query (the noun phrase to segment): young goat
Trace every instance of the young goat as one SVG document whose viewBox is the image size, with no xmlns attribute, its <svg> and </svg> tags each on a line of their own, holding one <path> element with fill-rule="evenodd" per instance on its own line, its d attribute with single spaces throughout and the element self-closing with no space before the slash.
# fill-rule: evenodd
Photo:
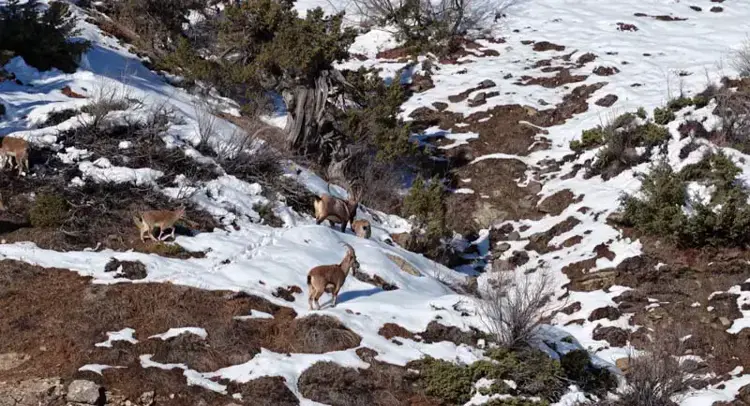
<svg viewBox="0 0 750 406">
<path fill-rule="evenodd" d="M 309 293 L 309 309 L 313 311 L 313 301 L 319 311 L 321 307 L 319 301 L 324 292 L 328 292 L 332 294 L 332 307 L 336 307 L 337 296 L 342 286 L 350 271 L 355 274 L 359 271 L 360 266 L 353 248 L 349 245 L 344 243 L 342 244 L 347 247 L 347 253 L 339 265 L 322 265 L 312 268 L 309 272 L 307 278 L 307 285 Z"/>
<path fill-rule="evenodd" d="M 173 240 L 175 237 L 175 223 L 183 217 L 185 213 L 185 207 L 183 206 L 174 211 L 164 210 L 145 211 L 140 213 L 140 219 L 134 216 L 134 221 L 140 232 L 140 238 L 142 242 L 145 242 L 144 237 L 147 234 L 149 238 L 155 241 L 162 241 L 162 237 L 166 229 L 171 229 L 171 236 Z M 153 237 L 153 228 L 159 226 L 160 232 L 158 239 Z"/>
<path fill-rule="evenodd" d="M 356 235 L 361 238 L 369 239 L 371 236 L 371 225 L 369 221 L 364 219 L 360 219 L 352 222 L 352 229 L 355 234 Z"/>
<path fill-rule="evenodd" d="M 353 222 L 359 205 L 358 200 L 350 191 L 348 200 L 339 199 L 329 194 L 324 194 L 314 201 L 316 224 L 320 224 L 327 219 L 332 227 L 337 223 L 341 223 L 341 231 L 345 232 L 347 225 Z"/>
<path fill-rule="evenodd" d="M 15 158 L 16 165 L 19 175 L 23 172 L 24 166 L 29 172 L 28 144 L 26 140 L 7 136 L 3 138 L 0 147 L 0 169 L 5 169 L 6 165 L 9 163 L 11 158 Z M 11 163 L 11 170 L 13 167 Z"/>
</svg>

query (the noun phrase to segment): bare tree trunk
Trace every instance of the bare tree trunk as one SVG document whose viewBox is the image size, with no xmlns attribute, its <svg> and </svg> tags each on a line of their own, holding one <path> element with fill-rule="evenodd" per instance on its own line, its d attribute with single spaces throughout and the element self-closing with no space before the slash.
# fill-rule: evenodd
<svg viewBox="0 0 750 406">
<path fill-rule="evenodd" d="M 289 113 L 285 129 L 287 146 L 292 150 L 306 155 L 313 154 L 318 155 L 318 162 L 326 165 L 333 160 L 338 161 L 345 161 L 349 154 L 340 134 L 335 131 L 331 109 L 336 108 L 329 102 L 329 98 L 337 86 L 351 86 L 346 81 L 341 73 L 335 70 L 324 71 L 312 84 L 294 84 L 286 87 L 282 94 Z"/>
<path fill-rule="evenodd" d="M 298 84 L 283 92 L 284 99 L 290 114 L 287 121 L 285 129 L 287 142 L 290 148 L 306 154 L 313 152 L 320 147 L 321 136 L 320 131 L 325 123 L 325 111 L 329 93 L 332 87 L 331 78 L 328 71 L 324 71 L 315 81 L 313 85 Z"/>
</svg>

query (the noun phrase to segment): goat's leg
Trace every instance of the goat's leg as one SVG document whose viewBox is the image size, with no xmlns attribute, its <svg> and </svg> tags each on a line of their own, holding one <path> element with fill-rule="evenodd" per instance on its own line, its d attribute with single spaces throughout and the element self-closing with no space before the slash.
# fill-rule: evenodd
<svg viewBox="0 0 750 406">
<path fill-rule="evenodd" d="M 342 221 L 341 228 L 341 232 L 344 233 L 346 232 L 346 228 L 348 223 L 345 220 L 343 223 Z"/>
<path fill-rule="evenodd" d="M 174 242 L 175 239 L 175 227 L 173 226 L 172 228 L 171 237 Z"/>
<path fill-rule="evenodd" d="M 338 292 L 339 294 L 340 287 L 336 287 L 338 288 L 335 288 L 332 294 L 333 298 L 332 299 L 332 307 L 335 307 L 337 302 Z"/>
<path fill-rule="evenodd" d="M 316 225 L 320 225 L 325 219 L 326 218 L 322 218 L 320 219 L 316 219 Z"/>
</svg>

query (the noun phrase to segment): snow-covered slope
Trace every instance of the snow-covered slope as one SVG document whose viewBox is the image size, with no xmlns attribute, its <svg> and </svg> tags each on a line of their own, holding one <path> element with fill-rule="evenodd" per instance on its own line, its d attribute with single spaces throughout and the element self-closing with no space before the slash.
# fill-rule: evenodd
<svg viewBox="0 0 750 406">
<path fill-rule="evenodd" d="M 492 28 L 494 37 L 505 41 L 476 40 L 482 48 L 496 53 L 460 58 L 461 64 L 439 64 L 431 76 L 435 88 L 413 95 L 404 106 L 404 118 L 420 107 L 432 108 L 435 102 L 447 103 L 446 111 L 468 115 L 510 103 L 541 109 L 561 102 L 571 88 L 516 85 L 520 76 L 549 77 L 555 75 L 532 67 L 537 62 L 573 53 L 572 60 L 590 51 L 597 56 L 596 63 L 570 68 L 570 73 L 588 76 L 571 86 L 607 82 L 591 96 L 591 101 L 612 93 L 620 98 L 610 109 L 591 103 L 587 111 L 547 130 L 550 147 L 519 156 L 500 151 L 475 158 L 475 162 L 490 159 L 517 159 L 527 166 L 527 177 L 521 184 L 536 176 L 542 181 L 542 199 L 565 189 L 582 198 L 557 215 L 512 222 L 521 235 L 508 252 L 523 248 L 531 235 L 547 230 L 571 216 L 580 221 L 573 229 L 554 238 L 552 245 L 577 235 L 582 237 L 578 244 L 545 254 L 530 252 L 532 264 L 544 262 L 553 272 L 560 294 L 568 280 L 561 270 L 568 265 L 596 257 L 595 248 L 603 244 L 614 254 L 611 258 L 598 258 L 590 271 L 611 268 L 641 253 L 641 242 L 628 239 L 605 221 L 617 209 L 620 193 L 637 191 L 640 183 L 633 174 L 648 169 L 645 163 L 604 182 L 600 177 L 584 179 L 582 171 L 569 179 L 561 176 L 596 154 L 591 150 L 552 173 L 540 175 L 543 162 L 570 154 L 569 142 L 613 115 L 643 106 L 649 111 L 681 93 L 693 94 L 732 71 L 725 62 L 732 48 L 746 38 L 750 4 L 737 1 L 722 2 L 722 12 L 709 11 L 716 4 L 701 0 L 699 12 L 676 0 L 606 2 L 599 0 L 528 0 L 512 2 Z M 285 223 L 285 228 L 272 228 L 248 220 L 259 217 L 252 206 L 267 201 L 259 187 L 227 175 L 194 186 L 194 200 L 212 214 L 241 226 L 177 239 L 176 243 L 191 251 L 207 251 L 205 258 L 177 259 L 133 252 L 92 251 L 62 252 L 41 249 L 30 243 L 0 244 L 0 256 L 49 267 L 64 268 L 94 277 L 95 283 L 115 283 L 115 277 L 103 269 L 111 257 L 145 263 L 149 275 L 141 282 L 168 282 L 206 289 L 244 291 L 292 308 L 301 316 L 309 314 L 304 291 L 293 304 L 274 297 L 277 287 L 304 286 L 307 271 L 315 265 L 337 263 L 345 252 L 341 242 L 353 245 L 365 274 L 376 275 L 399 288 L 389 292 L 352 278 L 345 283 L 337 308 L 320 311 L 334 316 L 363 338 L 361 346 L 377 350 L 379 360 L 399 365 L 426 356 L 470 362 L 480 357 L 473 349 L 446 342 L 428 344 L 406 339 L 400 346 L 378 334 L 380 326 L 391 321 L 411 331 L 421 331 L 438 316 L 444 325 L 484 328 L 468 301 L 445 286 L 466 280 L 466 276 L 384 242 L 390 233 L 409 231 L 407 221 L 380 213 L 372 239 L 364 240 L 323 227 L 283 206 L 274 208 Z M 88 99 L 72 99 L 59 92 L 64 86 L 89 97 L 110 88 L 144 102 L 147 108 L 168 105 L 181 120 L 171 125 L 166 141 L 199 160 L 207 159 L 191 146 L 198 141 L 198 100 L 141 65 L 137 57 L 89 23 L 81 21 L 82 37 L 94 43 L 76 74 L 64 74 L 57 71 L 39 73 L 17 57 L 4 67 L 23 83 L 0 82 L 0 101 L 8 110 L 0 122 L 0 134 L 25 138 L 38 146 L 55 147 L 58 132 L 81 124 L 78 116 L 50 128 L 34 128 L 53 111 L 84 106 Z M 159 365 L 146 356 L 141 365 L 184 369 L 189 382 L 220 392 L 225 388 L 209 378 L 222 377 L 244 382 L 260 376 L 281 376 L 304 404 L 314 404 L 300 395 L 296 383 L 302 371 L 315 362 L 329 360 L 346 366 L 367 367 L 353 349 L 329 354 L 278 354 L 265 350 L 248 362 L 209 373 L 194 372 L 181 365 Z M 599 324 L 633 330 L 628 313 L 615 320 L 587 321 L 593 309 L 617 305 L 612 299 L 630 288 L 616 285 L 606 291 L 570 292 L 567 302 L 581 302 L 581 308 L 568 315 L 558 314 L 547 331 L 550 338 L 572 335 L 582 346 L 595 352 L 601 362 L 611 364 L 631 351 L 591 337 Z M 83 182 L 105 181 L 151 183 L 161 175 L 148 168 L 129 169 L 88 161 L 85 154 L 70 150 L 60 151 L 84 173 Z M 405 64 L 375 58 L 376 54 L 397 44 L 389 33 L 375 30 L 360 37 L 351 50 L 370 59 L 343 63 L 342 67 L 373 66 L 381 68 L 383 76 L 391 76 Z M 682 400 L 682 405 L 710 405 L 713 401 L 733 399 L 739 389 L 750 382 L 750 375 L 740 374 L 730 380 L 696 392 Z M 448 99 L 489 78 L 499 87 L 499 94 L 478 107 Z M 684 141 L 675 132 L 679 120 L 673 123 L 668 155 L 675 169 L 698 159 L 707 146 L 692 152 L 685 161 L 677 158 Z M 290 164 L 289 172 L 316 193 L 327 189 L 323 180 Z M 567 47 L 559 51 L 536 52 L 525 40 L 548 41 Z M 230 122 L 217 118 L 217 138 L 230 137 L 235 128 Z M 419 277 L 402 271 L 388 256 L 401 257 L 419 271 Z M 591 74 L 591 66 L 617 66 L 619 73 L 604 77 Z M 482 133 L 453 134 L 460 143 L 482 138 Z M 665 21 L 633 13 L 688 18 L 683 21 Z M 229 115 L 237 109 L 231 101 L 215 99 Z M 311 6 L 331 6 L 331 2 L 301 2 L 297 6 L 301 11 Z M 743 178 L 750 180 L 750 157 L 745 157 Z M 161 189 L 166 195 L 177 196 L 183 187 Z M 691 114 L 710 117 L 713 105 Z M 617 23 L 634 24 L 638 30 L 620 30 Z M 468 309 L 468 317 L 453 308 L 458 302 Z M 729 151 L 737 163 L 742 153 Z M 735 329 L 747 321 L 736 320 Z"/>
<path fill-rule="evenodd" d="M 750 16 L 750 3 L 735 1 L 722 2 L 665 0 L 639 1 L 556 0 L 544 1 L 512 1 L 492 28 L 492 35 L 475 41 L 481 48 L 451 63 L 432 62 L 430 76 L 433 87 L 415 94 L 404 104 L 404 118 L 421 107 L 436 110 L 434 102 L 444 103 L 445 111 L 459 113 L 465 118 L 503 105 L 518 104 L 542 111 L 560 103 L 573 87 L 605 83 L 589 97 L 588 110 L 575 115 L 562 124 L 543 128 L 550 146 L 519 155 L 500 151 L 475 157 L 473 164 L 486 160 L 516 160 L 526 165 L 526 177 L 518 185 L 527 185 L 531 179 L 541 181 L 540 201 L 568 189 L 575 199 L 559 215 L 548 215 L 539 220 L 522 220 L 507 222 L 520 231 L 520 239 L 503 242 L 510 245 L 500 259 L 508 259 L 516 249 L 523 251 L 531 236 L 547 230 L 571 217 L 579 221 L 572 229 L 554 237 L 549 243 L 555 247 L 574 236 L 581 242 L 544 254 L 529 250 L 530 264 L 545 263 L 555 274 L 560 294 L 567 291 L 561 287 L 571 281 L 561 272 L 566 266 L 595 258 L 595 266 L 584 269 L 587 273 L 614 268 L 625 260 L 642 254 L 641 242 L 624 237 L 620 231 L 606 222 L 609 215 L 619 209 L 619 199 L 622 193 L 635 193 L 641 185 L 635 174 L 648 171 L 650 163 L 641 164 L 606 181 L 598 176 L 586 179 L 584 171 L 576 168 L 596 157 L 597 150 L 587 151 L 575 159 L 562 162 L 558 170 L 545 170 L 551 160 L 558 161 L 572 153 L 569 142 L 580 138 L 582 131 L 608 122 L 618 115 L 644 107 L 648 112 L 681 95 L 692 96 L 724 77 L 737 75 L 730 62 L 733 52 L 748 38 L 746 21 Z M 630 322 L 631 314 L 626 313 L 616 320 L 589 320 L 592 311 L 607 306 L 618 307 L 613 299 L 631 288 L 613 285 L 607 289 L 587 292 L 570 291 L 565 303 L 580 303 L 581 307 L 570 314 L 557 313 L 554 324 L 594 352 L 605 362 L 612 363 L 634 351 L 629 347 L 616 347 L 592 337 L 596 326 L 611 326 L 634 332 L 638 326 Z M 706 141 L 698 141 L 701 146 L 681 160 L 678 153 L 691 139 L 681 139 L 676 127 L 687 117 L 700 121 L 709 129 L 718 120 L 712 113 L 716 104 L 697 110 L 692 107 L 682 111 L 669 126 L 671 134 L 667 155 L 670 164 L 677 170 L 700 159 L 706 150 L 717 148 Z M 381 68 L 383 77 L 391 77 L 405 64 L 375 57 L 378 52 L 392 48 L 391 39 L 382 32 L 361 36 L 354 48 L 370 60 L 352 60 L 341 65 L 350 68 L 364 66 Z M 705 405 L 733 399 L 740 387 L 750 383 L 750 376 L 741 374 L 728 381 L 694 393 L 682 400 L 682 405 Z M 571 75 L 583 75 L 583 79 L 570 84 L 551 87 L 519 85 L 519 79 L 526 75 L 535 78 L 549 78 L 557 75 L 557 70 L 543 71 L 548 66 L 565 66 Z M 743 171 L 739 178 L 749 179 L 748 157 L 730 148 L 723 148 Z M 478 134 L 456 132 L 468 125 L 459 121 L 449 139 L 474 139 Z M 470 102 L 477 93 L 497 90 L 497 94 L 487 98 L 485 103 L 473 106 Z M 533 44 L 544 41 L 563 46 L 560 50 L 534 50 Z M 610 107 L 596 105 L 594 101 L 607 95 L 617 95 L 616 102 Z M 592 73 L 592 67 L 617 67 L 616 74 L 603 76 Z M 596 55 L 595 61 L 577 66 L 574 62 L 586 53 Z M 602 257 L 595 252 L 600 245 L 612 252 L 610 257 Z M 485 90 L 477 87 L 485 79 L 497 85 Z M 742 318 L 733 322 L 735 334 L 746 321 Z M 459 102 L 449 98 L 474 89 Z M 411 74 L 427 74 L 419 63 Z M 485 273 L 480 279 L 480 283 L 494 276 Z M 482 133 L 475 142 L 483 143 Z"/>
<path fill-rule="evenodd" d="M 306 287 L 307 270 L 317 265 L 339 263 L 347 250 L 340 243 L 353 245 L 363 273 L 378 276 L 399 289 L 388 291 L 349 277 L 339 295 L 337 308 L 325 308 L 330 296 L 323 297 L 324 309 L 316 313 L 333 315 L 363 338 L 361 345 L 377 350 L 379 360 L 400 365 L 427 355 L 438 358 L 470 362 L 479 358 L 474 349 L 445 342 L 429 344 L 406 340 L 400 346 L 377 333 L 384 323 L 395 322 L 411 331 L 423 331 L 429 322 L 439 316 L 442 324 L 467 328 L 482 326 L 476 316 L 463 316 L 452 307 L 467 300 L 446 286 L 465 282 L 465 276 L 387 242 L 390 233 L 410 231 L 408 221 L 379 212 L 382 223 L 374 222 L 372 239 L 367 240 L 337 231 L 324 225 L 316 226 L 310 216 L 301 216 L 283 205 L 274 209 L 287 225 L 281 229 L 251 222 L 259 216 L 253 209 L 254 204 L 267 202 L 259 184 L 248 184 L 228 174 L 214 180 L 190 186 L 193 200 L 212 214 L 238 226 L 190 237 L 178 236 L 176 243 L 191 251 L 207 251 L 205 258 L 177 259 L 135 252 L 92 251 L 62 252 L 42 249 L 31 243 L 0 244 L 0 259 L 15 259 L 47 267 L 69 269 L 94 278 L 94 283 L 122 282 L 103 270 L 111 258 L 143 262 L 149 275 L 138 282 L 166 282 L 214 290 L 229 290 L 246 292 L 292 308 L 300 317 L 308 314 L 306 290 L 292 304 L 273 296 L 277 289 L 292 286 Z M 38 72 L 17 57 L 4 67 L 23 84 L 8 81 L 0 83 L 0 102 L 8 109 L 0 122 L 0 134 L 23 138 L 40 147 L 57 148 L 59 132 L 82 124 L 86 119 L 84 112 L 53 127 L 34 128 L 52 112 L 85 106 L 100 92 L 114 91 L 144 103 L 140 110 L 120 113 L 133 116 L 164 105 L 173 110 L 177 118 L 165 137 L 166 142 L 199 159 L 205 159 L 192 146 L 198 139 L 197 98 L 167 83 L 164 78 L 146 69 L 137 58 L 112 39 L 103 36 L 95 26 L 81 20 L 81 37 L 91 41 L 94 47 L 84 57 L 80 68 L 75 74 L 65 74 L 58 71 Z M 352 350 L 319 355 L 303 354 L 289 356 L 265 350 L 249 362 L 206 374 L 185 370 L 188 381 L 212 390 L 224 391 L 224 387 L 208 379 L 222 376 L 242 383 L 260 376 L 282 376 L 291 390 L 298 396 L 297 377 L 314 362 L 330 360 L 346 366 L 368 367 Z M 70 148 L 59 152 L 76 164 L 84 175 L 81 182 L 104 182 L 150 184 L 161 175 L 148 168 L 120 168 L 103 161 L 90 162 L 80 150 Z M 326 183 L 310 172 L 290 164 L 290 173 L 314 192 L 326 191 Z M 217 137 L 230 137 L 235 128 L 232 123 L 216 118 Z M 167 195 L 175 197 L 186 190 L 178 176 L 174 187 L 160 190 Z M 420 273 L 415 275 L 405 272 L 390 257 L 400 257 Z M 60 93 L 64 85 L 87 98 L 74 100 Z M 144 367 L 187 368 L 179 365 L 158 365 L 147 357 L 141 360 Z M 232 103 L 220 99 L 227 111 L 232 112 Z M 361 216 L 372 219 L 369 212 L 362 211 Z M 302 399 L 304 405 L 315 403 Z"/>
</svg>

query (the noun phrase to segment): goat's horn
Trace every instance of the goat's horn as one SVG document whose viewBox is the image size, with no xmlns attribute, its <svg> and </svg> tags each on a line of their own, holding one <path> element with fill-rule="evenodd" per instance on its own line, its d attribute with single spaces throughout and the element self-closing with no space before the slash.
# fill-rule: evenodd
<svg viewBox="0 0 750 406">
<path fill-rule="evenodd" d="M 352 254 L 354 254 L 354 250 L 352 246 L 344 242 L 341 242 L 342 245 L 346 247 L 348 251 Z"/>
</svg>

